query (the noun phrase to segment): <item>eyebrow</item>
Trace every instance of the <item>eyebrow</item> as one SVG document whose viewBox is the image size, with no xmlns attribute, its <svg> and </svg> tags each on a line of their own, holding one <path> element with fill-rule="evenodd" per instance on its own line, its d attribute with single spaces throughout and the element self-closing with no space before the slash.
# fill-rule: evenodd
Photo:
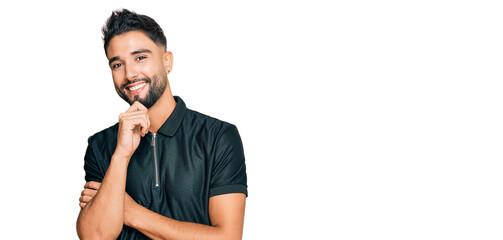
<svg viewBox="0 0 503 240">
<path fill-rule="evenodd" d="M 132 52 L 131 55 L 134 55 L 142 53 L 152 53 L 150 50 L 146 49 L 140 49 L 142 50 L 137 50 Z"/>
<path fill-rule="evenodd" d="M 144 53 L 152 53 L 152 51 L 147 49 L 141 49 L 139 50 L 138 50 L 131 52 L 131 55 L 134 55 Z M 120 57 L 116 56 L 109 59 L 109 64 L 110 64 L 115 61 L 119 59 L 119 58 Z"/>
<path fill-rule="evenodd" d="M 115 57 L 113 57 L 109 59 L 109 65 L 113 62 L 119 59 L 119 57 L 117 56 Z"/>
</svg>

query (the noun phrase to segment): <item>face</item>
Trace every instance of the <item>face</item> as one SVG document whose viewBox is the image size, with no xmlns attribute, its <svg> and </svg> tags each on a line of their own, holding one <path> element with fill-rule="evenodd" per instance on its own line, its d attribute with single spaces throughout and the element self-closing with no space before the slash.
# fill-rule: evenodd
<svg viewBox="0 0 503 240">
<path fill-rule="evenodd" d="M 147 35 L 140 31 L 131 31 L 113 37 L 110 41 L 107 50 L 107 56 L 109 60 L 109 65 L 111 69 L 115 87 L 118 95 L 131 105 L 134 101 L 138 101 L 148 108 L 154 105 L 166 90 L 167 82 L 167 74 L 171 69 L 172 56 L 170 52 L 166 52 L 164 46 L 159 46 L 150 39 Z"/>
</svg>

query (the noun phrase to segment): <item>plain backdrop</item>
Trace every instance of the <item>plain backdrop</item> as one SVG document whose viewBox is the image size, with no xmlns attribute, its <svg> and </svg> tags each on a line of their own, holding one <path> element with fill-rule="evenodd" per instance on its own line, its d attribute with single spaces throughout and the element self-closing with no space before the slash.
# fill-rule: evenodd
<svg viewBox="0 0 503 240">
<path fill-rule="evenodd" d="M 50 1 L 13 1 L 0 3 L 0 55 L 0 77 L 2 86 L 0 165 L 0 239 L 77 239 L 75 224 L 79 210 L 78 199 L 84 184 L 83 158 L 89 136 L 113 124 L 128 106 L 115 92 L 102 45 L 100 28 L 112 11 L 123 7 L 153 17 L 166 32 L 169 50 L 174 54 L 174 67 L 169 79 L 174 94 L 182 97 L 189 108 L 237 125 L 245 147 L 249 190 L 243 239 L 503 239 L 503 209 L 503 152 L 503 77 L 503 11 L 501 1 L 368 1 L 122 1 L 80 2 Z"/>
</svg>

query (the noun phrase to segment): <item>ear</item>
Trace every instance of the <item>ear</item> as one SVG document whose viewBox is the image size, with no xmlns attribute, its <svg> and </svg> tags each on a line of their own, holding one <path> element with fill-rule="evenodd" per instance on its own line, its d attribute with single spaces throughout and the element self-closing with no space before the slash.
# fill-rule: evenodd
<svg viewBox="0 0 503 240">
<path fill-rule="evenodd" d="M 165 72 L 167 74 L 169 74 L 171 72 L 173 65 L 173 56 L 171 52 L 170 51 L 166 51 L 163 55 L 162 59 L 163 61 Z"/>
</svg>

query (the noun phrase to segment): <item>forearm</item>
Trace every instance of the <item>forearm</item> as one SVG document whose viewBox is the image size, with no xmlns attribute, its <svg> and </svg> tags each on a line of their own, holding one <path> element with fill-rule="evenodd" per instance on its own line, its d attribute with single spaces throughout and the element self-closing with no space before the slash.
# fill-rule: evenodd
<svg viewBox="0 0 503 240">
<path fill-rule="evenodd" d="M 152 239 L 186 239 L 190 240 L 209 239 L 207 240 L 216 239 L 241 239 L 241 235 L 235 235 L 226 234 L 225 230 L 217 226 L 211 226 L 200 224 L 175 220 L 161 215 L 138 205 L 130 212 L 125 214 L 125 224 L 136 229 Z M 126 216 L 129 214 L 130 217 Z"/>
<path fill-rule="evenodd" d="M 124 199 L 124 195 L 128 160 L 113 155 L 110 164 L 99 189 L 95 196 L 93 198 L 81 211 L 77 221 L 77 233 L 81 239 L 116 239 L 122 229 L 123 223 Z"/>
</svg>

